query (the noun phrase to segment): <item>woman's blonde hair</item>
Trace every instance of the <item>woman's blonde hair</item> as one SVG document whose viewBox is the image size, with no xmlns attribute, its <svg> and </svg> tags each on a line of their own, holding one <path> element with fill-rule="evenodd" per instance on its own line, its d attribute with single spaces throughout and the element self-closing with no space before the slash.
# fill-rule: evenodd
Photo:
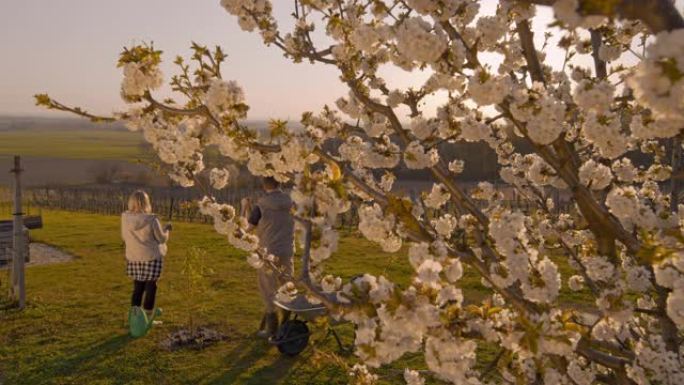
<svg viewBox="0 0 684 385">
<path fill-rule="evenodd" d="M 152 209 L 149 197 L 144 191 L 140 190 L 135 190 L 130 196 L 128 200 L 128 209 L 130 212 L 141 213 L 151 213 Z"/>
</svg>

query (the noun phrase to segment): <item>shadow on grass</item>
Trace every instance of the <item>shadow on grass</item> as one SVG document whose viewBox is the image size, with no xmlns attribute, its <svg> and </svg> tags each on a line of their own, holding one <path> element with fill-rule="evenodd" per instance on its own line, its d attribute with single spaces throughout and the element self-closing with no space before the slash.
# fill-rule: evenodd
<svg viewBox="0 0 684 385">
<path fill-rule="evenodd" d="M 291 357 L 283 355 L 280 355 L 276 360 L 269 365 L 262 367 L 258 370 L 243 383 L 253 385 L 259 385 L 268 383 L 275 384 L 283 383 L 291 369 L 297 360 L 297 357 Z"/>
<path fill-rule="evenodd" d="M 63 375 L 69 375 L 80 369 L 83 365 L 90 361 L 96 360 L 101 357 L 107 357 L 120 350 L 133 339 L 127 333 L 122 335 L 118 335 L 94 344 L 89 348 L 71 356 L 54 360 L 43 364 L 39 369 L 32 372 L 24 379 L 27 384 L 40 383 L 47 378 L 51 378 Z"/>
<path fill-rule="evenodd" d="M 7 314 L 14 313 L 16 313 L 20 311 L 18 308 L 18 302 L 14 300 L 12 300 L 8 298 L 0 298 L 0 311 Z M 0 290 L 1 290 L 5 289 L 0 286 Z"/>
<path fill-rule="evenodd" d="M 281 356 L 271 363 L 259 368 L 248 376 L 241 379 L 241 377 L 260 361 L 269 355 L 269 350 L 274 348 L 263 340 L 251 339 L 245 341 L 237 346 L 229 353 L 225 356 L 224 361 L 228 369 L 206 383 L 208 385 L 222 385 L 235 384 L 240 379 L 240 383 L 249 384 L 276 384 L 283 380 L 295 362 L 296 358 Z"/>
</svg>

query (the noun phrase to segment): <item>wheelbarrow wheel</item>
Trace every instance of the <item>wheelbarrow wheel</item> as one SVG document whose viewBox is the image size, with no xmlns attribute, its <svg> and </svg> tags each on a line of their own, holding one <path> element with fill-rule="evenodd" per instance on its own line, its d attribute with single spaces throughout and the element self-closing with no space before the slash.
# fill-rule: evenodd
<svg viewBox="0 0 684 385">
<path fill-rule="evenodd" d="M 300 320 L 286 320 L 280 327 L 276 335 L 274 342 L 281 353 L 290 356 L 296 356 L 304 350 L 308 344 L 309 337 L 310 333 L 306 323 Z"/>
</svg>

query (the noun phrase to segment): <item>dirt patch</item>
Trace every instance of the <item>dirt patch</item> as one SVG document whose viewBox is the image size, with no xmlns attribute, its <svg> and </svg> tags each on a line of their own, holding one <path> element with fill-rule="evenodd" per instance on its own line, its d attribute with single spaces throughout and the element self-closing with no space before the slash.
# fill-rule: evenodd
<svg viewBox="0 0 684 385">
<path fill-rule="evenodd" d="M 74 259 L 74 256 L 58 248 L 41 243 L 36 243 L 32 242 L 29 246 L 30 250 L 30 261 L 26 266 L 68 262 Z"/>
<path fill-rule="evenodd" d="M 227 339 L 227 336 L 217 330 L 207 327 L 200 327 L 193 331 L 186 329 L 181 329 L 168 335 L 161 343 L 161 347 L 172 351 L 180 349 L 187 349 L 200 350 L 221 341 Z"/>
<path fill-rule="evenodd" d="M 53 246 L 42 243 L 31 242 L 29 245 L 30 261 L 25 266 L 47 265 L 54 263 L 59 263 L 68 262 L 74 259 L 74 256 Z M 7 260 L 0 264 L 0 269 L 5 269 L 8 267 Z"/>
<path fill-rule="evenodd" d="M 68 262 L 74 259 L 74 256 L 56 247 L 41 243 L 35 243 L 33 242 L 29 244 L 30 261 L 25 265 L 28 267 L 36 265 L 42 265 Z M 0 262 L 0 269 L 5 269 L 9 267 L 9 261 L 4 260 Z"/>
</svg>

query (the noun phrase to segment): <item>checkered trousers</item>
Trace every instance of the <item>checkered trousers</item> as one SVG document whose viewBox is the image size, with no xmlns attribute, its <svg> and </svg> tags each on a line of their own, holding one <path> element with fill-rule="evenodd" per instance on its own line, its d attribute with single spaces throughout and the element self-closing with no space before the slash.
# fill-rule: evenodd
<svg viewBox="0 0 684 385">
<path fill-rule="evenodd" d="M 139 281 L 146 281 L 157 280 L 160 278 L 163 266 L 162 258 L 149 261 L 127 261 L 126 272 L 131 279 Z"/>
</svg>

